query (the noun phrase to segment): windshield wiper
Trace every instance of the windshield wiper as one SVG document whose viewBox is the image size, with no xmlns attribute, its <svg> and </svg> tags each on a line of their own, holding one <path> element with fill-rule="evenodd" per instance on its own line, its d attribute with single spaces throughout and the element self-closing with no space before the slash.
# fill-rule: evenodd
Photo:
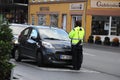
<svg viewBox="0 0 120 80">
<path fill-rule="evenodd" d="M 59 40 L 61 39 L 51 38 L 45 38 L 43 39 L 55 40 Z"/>
</svg>

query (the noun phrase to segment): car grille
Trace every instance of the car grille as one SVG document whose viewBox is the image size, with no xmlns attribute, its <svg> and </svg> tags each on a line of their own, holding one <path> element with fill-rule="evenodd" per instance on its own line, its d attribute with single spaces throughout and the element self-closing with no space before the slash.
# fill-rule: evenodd
<svg viewBox="0 0 120 80">
<path fill-rule="evenodd" d="M 58 45 L 54 45 L 56 49 L 71 49 L 71 46 L 67 45 L 60 45 L 56 44 Z"/>
<path fill-rule="evenodd" d="M 71 51 L 63 51 L 65 52 L 60 51 L 62 52 L 58 51 L 55 53 L 61 55 L 59 54 L 63 55 L 61 54 L 66 55 L 71 55 Z"/>
<path fill-rule="evenodd" d="M 57 60 L 61 60 L 60 57 L 61 55 L 73 55 L 71 54 L 71 51 L 64 51 L 64 52 L 57 51 L 55 54 Z M 62 61 L 66 61 L 66 60 L 62 60 Z M 68 61 L 68 60 L 67 60 Z"/>
</svg>

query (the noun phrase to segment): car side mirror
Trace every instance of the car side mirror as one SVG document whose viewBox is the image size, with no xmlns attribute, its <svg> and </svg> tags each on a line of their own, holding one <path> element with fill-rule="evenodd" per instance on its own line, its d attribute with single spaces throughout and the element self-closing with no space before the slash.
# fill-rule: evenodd
<svg viewBox="0 0 120 80">
<path fill-rule="evenodd" d="M 37 40 L 37 37 L 33 36 L 31 36 L 31 39 L 35 41 Z"/>
</svg>

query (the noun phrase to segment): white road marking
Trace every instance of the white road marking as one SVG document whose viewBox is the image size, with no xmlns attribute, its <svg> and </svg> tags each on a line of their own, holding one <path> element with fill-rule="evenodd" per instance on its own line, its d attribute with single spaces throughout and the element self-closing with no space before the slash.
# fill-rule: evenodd
<svg viewBox="0 0 120 80">
<path fill-rule="evenodd" d="M 93 56 L 97 56 L 89 53 L 83 52 L 84 55 Z"/>
<path fill-rule="evenodd" d="M 52 68 L 44 68 L 40 67 L 39 69 L 43 70 L 50 71 L 63 72 L 78 72 L 91 73 L 101 73 L 96 71 L 85 69 L 86 68 L 81 68 L 81 70 L 77 70 L 65 69 Z"/>
<path fill-rule="evenodd" d="M 72 70 L 68 68 L 63 68 L 65 69 L 59 68 L 53 68 L 49 67 L 51 68 L 47 67 L 38 67 L 38 66 L 25 63 L 20 62 L 24 65 L 27 66 L 41 70 L 49 71 L 60 72 L 78 72 L 91 73 L 101 73 L 93 70 L 91 70 L 84 68 L 79 69 L 81 70 Z M 20 65 L 17 63 L 15 63 L 19 65 L 18 66 Z"/>
</svg>

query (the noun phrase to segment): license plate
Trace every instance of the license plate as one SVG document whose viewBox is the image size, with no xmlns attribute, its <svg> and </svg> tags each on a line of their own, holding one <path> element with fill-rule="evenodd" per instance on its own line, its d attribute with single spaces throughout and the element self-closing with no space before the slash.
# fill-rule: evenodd
<svg viewBox="0 0 120 80">
<path fill-rule="evenodd" d="M 67 59 L 72 59 L 72 56 L 68 55 L 60 55 L 60 59 L 69 60 Z"/>
</svg>

